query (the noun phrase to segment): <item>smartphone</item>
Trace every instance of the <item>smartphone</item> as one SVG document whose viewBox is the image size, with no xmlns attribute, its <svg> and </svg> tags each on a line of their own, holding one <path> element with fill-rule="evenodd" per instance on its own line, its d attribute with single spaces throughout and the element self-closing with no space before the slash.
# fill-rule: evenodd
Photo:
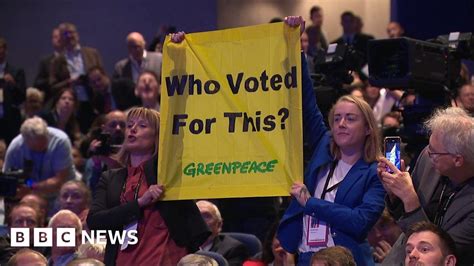
<svg viewBox="0 0 474 266">
<path fill-rule="evenodd" d="M 401 141 L 400 137 L 396 136 L 389 136 L 384 138 L 384 149 L 385 157 L 391 162 L 399 169 L 401 169 L 401 168 L 400 145 Z"/>
</svg>

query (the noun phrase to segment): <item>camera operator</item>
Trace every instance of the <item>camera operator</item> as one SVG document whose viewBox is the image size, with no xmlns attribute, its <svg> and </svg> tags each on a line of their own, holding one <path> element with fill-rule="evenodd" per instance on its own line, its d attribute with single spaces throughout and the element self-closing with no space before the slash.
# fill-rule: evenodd
<svg viewBox="0 0 474 266">
<path fill-rule="evenodd" d="M 65 181 L 74 177 L 74 172 L 71 151 L 71 144 L 66 134 L 62 131 L 54 128 L 48 127 L 45 121 L 38 117 L 33 117 L 25 121 L 22 125 L 20 130 L 21 134 L 15 137 L 7 149 L 3 171 L 23 170 L 24 172 L 28 172 L 31 163 L 31 172 L 27 173 L 30 181 L 27 188 L 24 184 L 19 187 L 23 192 L 15 196 L 22 197 L 24 192 L 28 193 L 30 189 L 37 193 L 47 195 L 51 200 L 59 191 L 60 187 Z"/>
<path fill-rule="evenodd" d="M 433 223 L 449 233 L 457 245 L 459 265 L 474 264 L 474 255 L 471 250 L 474 243 L 474 207 L 472 203 L 472 196 L 474 192 L 474 152 L 472 148 L 474 144 L 474 118 L 470 117 L 462 108 L 451 107 L 438 110 L 425 124 L 431 134 L 428 146 L 421 152 L 412 175 L 407 172 L 398 170 L 394 165 L 382 157 L 378 167 L 378 174 L 388 194 L 386 202 L 390 212 L 405 233 L 410 225 L 420 221 L 428 221 Z M 405 253 L 404 248 L 406 237 L 403 233 L 383 262 L 388 265 L 400 264 Z"/>
<path fill-rule="evenodd" d="M 119 163 L 111 157 L 118 149 L 124 140 L 124 136 L 126 123 L 126 116 L 124 112 L 116 110 L 108 113 L 105 117 L 104 125 L 102 124 L 99 131 L 93 134 L 93 138 L 89 146 L 89 151 L 91 158 L 87 160 L 83 179 L 93 191 L 103 171 L 120 167 Z"/>
</svg>

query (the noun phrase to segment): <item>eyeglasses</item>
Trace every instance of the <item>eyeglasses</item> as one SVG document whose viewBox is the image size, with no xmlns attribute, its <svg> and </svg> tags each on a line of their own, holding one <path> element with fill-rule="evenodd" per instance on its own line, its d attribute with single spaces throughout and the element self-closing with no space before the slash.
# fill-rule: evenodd
<svg viewBox="0 0 474 266">
<path fill-rule="evenodd" d="M 434 159 L 435 157 L 436 155 L 436 157 L 444 155 L 453 155 L 452 153 L 444 152 L 443 153 L 439 152 L 432 152 L 428 150 L 428 154 L 431 159 Z"/>
</svg>

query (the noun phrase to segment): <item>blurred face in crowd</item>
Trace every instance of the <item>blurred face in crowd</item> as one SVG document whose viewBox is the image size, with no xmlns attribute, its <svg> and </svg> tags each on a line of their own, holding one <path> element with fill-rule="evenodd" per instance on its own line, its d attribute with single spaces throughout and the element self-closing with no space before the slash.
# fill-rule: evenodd
<svg viewBox="0 0 474 266">
<path fill-rule="evenodd" d="M 81 242 L 81 231 L 78 230 L 78 228 L 81 228 L 80 220 L 75 216 L 69 213 L 70 214 L 62 214 L 57 217 L 50 227 L 53 228 L 53 245 L 52 250 L 56 251 L 60 255 L 71 253 L 75 251 L 77 246 L 79 246 Z M 56 230 L 58 228 L 76 228 L 76 246 L 72 247 L 57 247 L 57 239 Z"/>
<path fill-rule="evenodd" d="M 308 34 L 307 36 L 306 32 L 303 32 L 301 35 L 301 40 L 300 38 L 301 44 L 301 48 L 304 52 L 305 53 L 309 52 L 308 51 L 309 43 Z"/>
<path fill-rule="evenodd" d="M 454 170 L 456 155 L 452 154 L 448 154 L 446 149 L 442 142 L 442 137 L 441 132 L 433 131 L 431 135 L 429 140 L 429 144 L 428 148 L 430 152 L 435 153 L 430 156 L 430 158 L 436 170 L 442 175 L 448 176 L 452 176 L 452 171 Z"/>
<path fill-rule="evenodd" d="M 140 62 L 143 58 L 143 56 L 145 48 L 145 41 L 143 37 L 140 33 L 135 32 L 128 34 L 127 40 L 127 44 L 129 55 L 135 60 Z"/>
<path fill-rule="evenodd" d="M 109 113 L 108 113 L 106 117 L 106 121 L 104 125 L 102 127 L 102 131 L 105 133 L 110 134 L 112 139 L 112 143 L 117 144 L 122 144 L 124 137 L 126 125 L 126 114 L 121 111 L 113 111 Z"/>
<path fill-rule="evenodd" d="M 379 98 L 380 94 L 380 88 L 374 86 L 368 85 L 365 90 L 365 96 L 369 102 L 374 101 L 375 101 Z"/>
<path fill-rule="evenodd" d="M 73 147 L 72 150 L 72 156 L 74 165 L 77 170 L 81 171 L 83 170 L 85 161 L 80 152 L 78 148 Z"/>
<path fill-rule="evenodd" d="M 334 111 L 334 117 L 332 123 L 332 133 L 335 143 L 343 150 L 347 149 L 352 150 L 362 150 L 365 143 L 366 137 L 370 132 L 362 112 L 355 103 L 345 101 L 341 101 L 336 104 Z"/>
<path fill-rule="evenodd" d="M 390 22 L 387 27 L 387 34 L 389 37 L 390 38 L 397 38 L 402 37 L 404 32 L 399 23 L 395 22 Z"/>
<path fill-rule="evenodd" d="M 68 183 L 63 185 L 60 191 L 59 200 L 61 209 L 66 209 L 71 211 L 78 215 L 84 210 L 86 209 L 87 205 L 86 194 L 83 190 L 78 184 L 72 183 Z"/>
<path fill-rule="evenodd" d="M 415 265 L 454 265 L 450 259 L 454 256 L 450 255 L 447 256 L 443 255 L 442 244 L 440 239 L 435 233 L 428 231 L 421 231 L 423 232 L 413 233 L 408 239 L 406 245 L 406 251 L 405 264 L 410 266 Z"/>
<path fill-rule="evenodd" d="M 59 29 L 58 28 L 54 28 L 52 32 L 51 42 L 54 49 L 54 50 L 59 51 L 62 49 L 61 42 L 61 34 Z"/>
<path fill-rule="evenodd" d="M 99 69 L 95 69 L 89 73 L 88 77 L 90 85 L 96 93 L 103 95 L 106 93 L 109 86 L 109 81 L 107 76 L 102 73 Z"/>
<path fill-rule="evenodd" d="M 15 256 L 15 264 L 13 265 L 31 265 L 40 266 L 47 265 L 47 260 L 43 257 L 41 256 L 37 253 L 32 251 L 22 251 L 21 253 L 17 253 Z"/>
<path fill-rule="evenodd" d="M 150 122 L 144 117 L 140 117 L 129 117 L 126 125 L 124 147 L 131 155 L 142 155 L 153 154 L 155 147 L 155 143 L 157 140 L 158 133 Z"/>
<path fill-rule="evenodd" d="M 75 100 L 72 90 L 65 90 L 61 95 L 57 103 L 56 104 L 56 111 L 61 115 L 68 115 L 72 114 L 74 110 Z"/>
<path fill-rule="evenodd" d="M 317 27 L 321 27 L 323 23 L 323 14 L 322 10 L 320 10 L 318 11 L 312 12 L 311 17 L 312 24 Z"/>
<path fill-rule="evenodd" d="M 347 34 L 350 34 L 354 33 L 355 29 L 354 17 L 350 15 L 346 15 L 341 18 L 341 25 L 343 28 L 343 32 Z"/>
<path fill-rule="evenodd" d="M 43 99 L 40 95 L 34 94 L 32 94 L 28 96 L 25 101 L 25 112 L 30 116 L 34 116 L 34 115 L 39 113 L 41 110 L 43 106 Z"/>
<path fill-rule="evenodd" d="M 222 226 L 222 221 L 219 220 L 214 208 L 209 203 L 203 202 L 198 202 L 197 205 L 200 211 L 202 217 L 212 232 L 212 236 L 216 236 L 220 233 Z"/>
<path fill-rule="evenodd" d="M 160 87 L 158 82 L 154 76 L 152 74 L 148 73 L 144 73 L 139 77 L 135 90 L 135 94 L 144 102 L 156 101 L 158 98 Z"/>
<path fill-rule="evenodd" d="M 464 85 L 459 92 L 459 100 L 461 103 L 463 108 L 469 112 L 474 112 L 474 86 L 469 84 L 470 85 Z"/>
<path fill-rule="evenodd" d="M 38 222 L 39 226 L 43 226 L 44 221 L 45 223 L 45 218 L 47 211 L 48 206 L 48 202 L 43 198 L 35 194 L 26 194 L 20 201 L 20 203 L 24 203 L 35 206 L 40 210 L 40 221 Z"/>
<path fill-rule="evenodd" d="M 393 219 L 387 219 L 382 216 L 371 230 L 368 235 L 368 239 L 369 243 L 372 247 L 376 247 L 380 241 L 384 241 L 388 242 L 391 246 L 395 243 L 402 231 L 399 226 L 395 223 Z"/>
<path fill-rule="evenodd" d="M 60 35 L 61 45 L 69 50 L 74 48 L 78 45 L 79 41 L 79 35 L 75 26 L 71 24 L 65 24 L 67 23 L 59 25 Z"/>
<path fill-rule="evenodd" d="M 32 207 L 26 206 L 20 206 L 13 209 L 10 215 L 11 219 L 11 227 L 27 228 L 31 228 L 31 229 L 36 227 L 39 225 L 38 216 L 37 212 Z"/>
<path fill-rule="evenodd" d="M 395 118 L 390 116 L 386 116 L 383 120 L 382 122 L 382 126 L 386 128 L 392 127 L 393 128 L 400 128 L 400 122 Z"/>
</svg>

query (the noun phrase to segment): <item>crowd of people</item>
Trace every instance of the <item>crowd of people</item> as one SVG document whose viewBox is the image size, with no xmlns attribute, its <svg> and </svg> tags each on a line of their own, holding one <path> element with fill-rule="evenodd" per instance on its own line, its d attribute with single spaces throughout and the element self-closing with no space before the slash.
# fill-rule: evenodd
<svg viewBox="0 0 474 266">
<path fill-rule="evenodd" d="M 7 58 L 7 41 L 0 37 L 0 125 L 0 166 L 4 176 L 15 176 L 23 181 L 12 195 L 0 195 L 0 222 L 7 228 L 76 228 L 78 241 L 74 247 L 34 247 L 21 249 L 13 247 L 7 230 L 0 233 L 0 265 L 25 265 L 29 263 L 40 265 L 185 265 L 196 263 L 207 265 L 279 265 L 388 265 L 401 264 L 472 265 L 474 261 L 474 207 L 472 199 L 474 184 L 474 87 L 465 68 L 461 76 L 463 80 L 450 104 L 436 110 L 424 123 L 428 135 L 419 150 L 404 149 L 402 168 L 398 168 L 382 156 L 382 136 L 399 134 L 404 122 L 402 109 L 416 104 L 416 91 L 407 89 L 391 90 L 371 86 L 362 68 L 351 73 L 355 81 L 344 86 L 345 95 L 336 100 L 331 109 L 324 110 L 318 105 L 311 76 L 315 68 L 315 58 L 332 43 L 345 44 L 357 51 L 363 60 L 362 65 L 367 64 L 367 43 L 375 37 L 363 32 L 363 19 L 348 10 L 341 14 L 342 36 L 329 43 L 323 30 L 323 10 L 316 5 L 309 11 L 311 25 L 306 26 L 302 17 L 287 17 L 283 20 L 289 27 L 301 27 L 303 127 L 306 159 L 304 181 L 292 184 L 288 197 L 240 199 L 160 201 L 166 188 L 157 182 L 157 167 L 162 53 L 163 37 L 153 41 L 147 52 L 145 38 L 139 32 L 130 32 L 125 40 L 129 55 L 117 62 L 111 77 L 104 69 L 99 51 L 80 44 L 78 28 L 70 23 L 62 23 L 53 29 L 51 39 L 53 53 L 41 60 L 33 86 L 27 89 L 25 73 Z M 139 242 L 135 245 L 84 243 L 79 242 L 81 230 L 126 230 L 137 229 Z M 260 252 L 255 252 L 246 245 L 225 232 L 249 233 L 264 244 Z M 405 31 L 398 22 L 387 24 L 387 38 L 403 37 Z M 185 34 L 172 28 L 171 41 L 178 43 L 186 38 Z"/>
</svg>

